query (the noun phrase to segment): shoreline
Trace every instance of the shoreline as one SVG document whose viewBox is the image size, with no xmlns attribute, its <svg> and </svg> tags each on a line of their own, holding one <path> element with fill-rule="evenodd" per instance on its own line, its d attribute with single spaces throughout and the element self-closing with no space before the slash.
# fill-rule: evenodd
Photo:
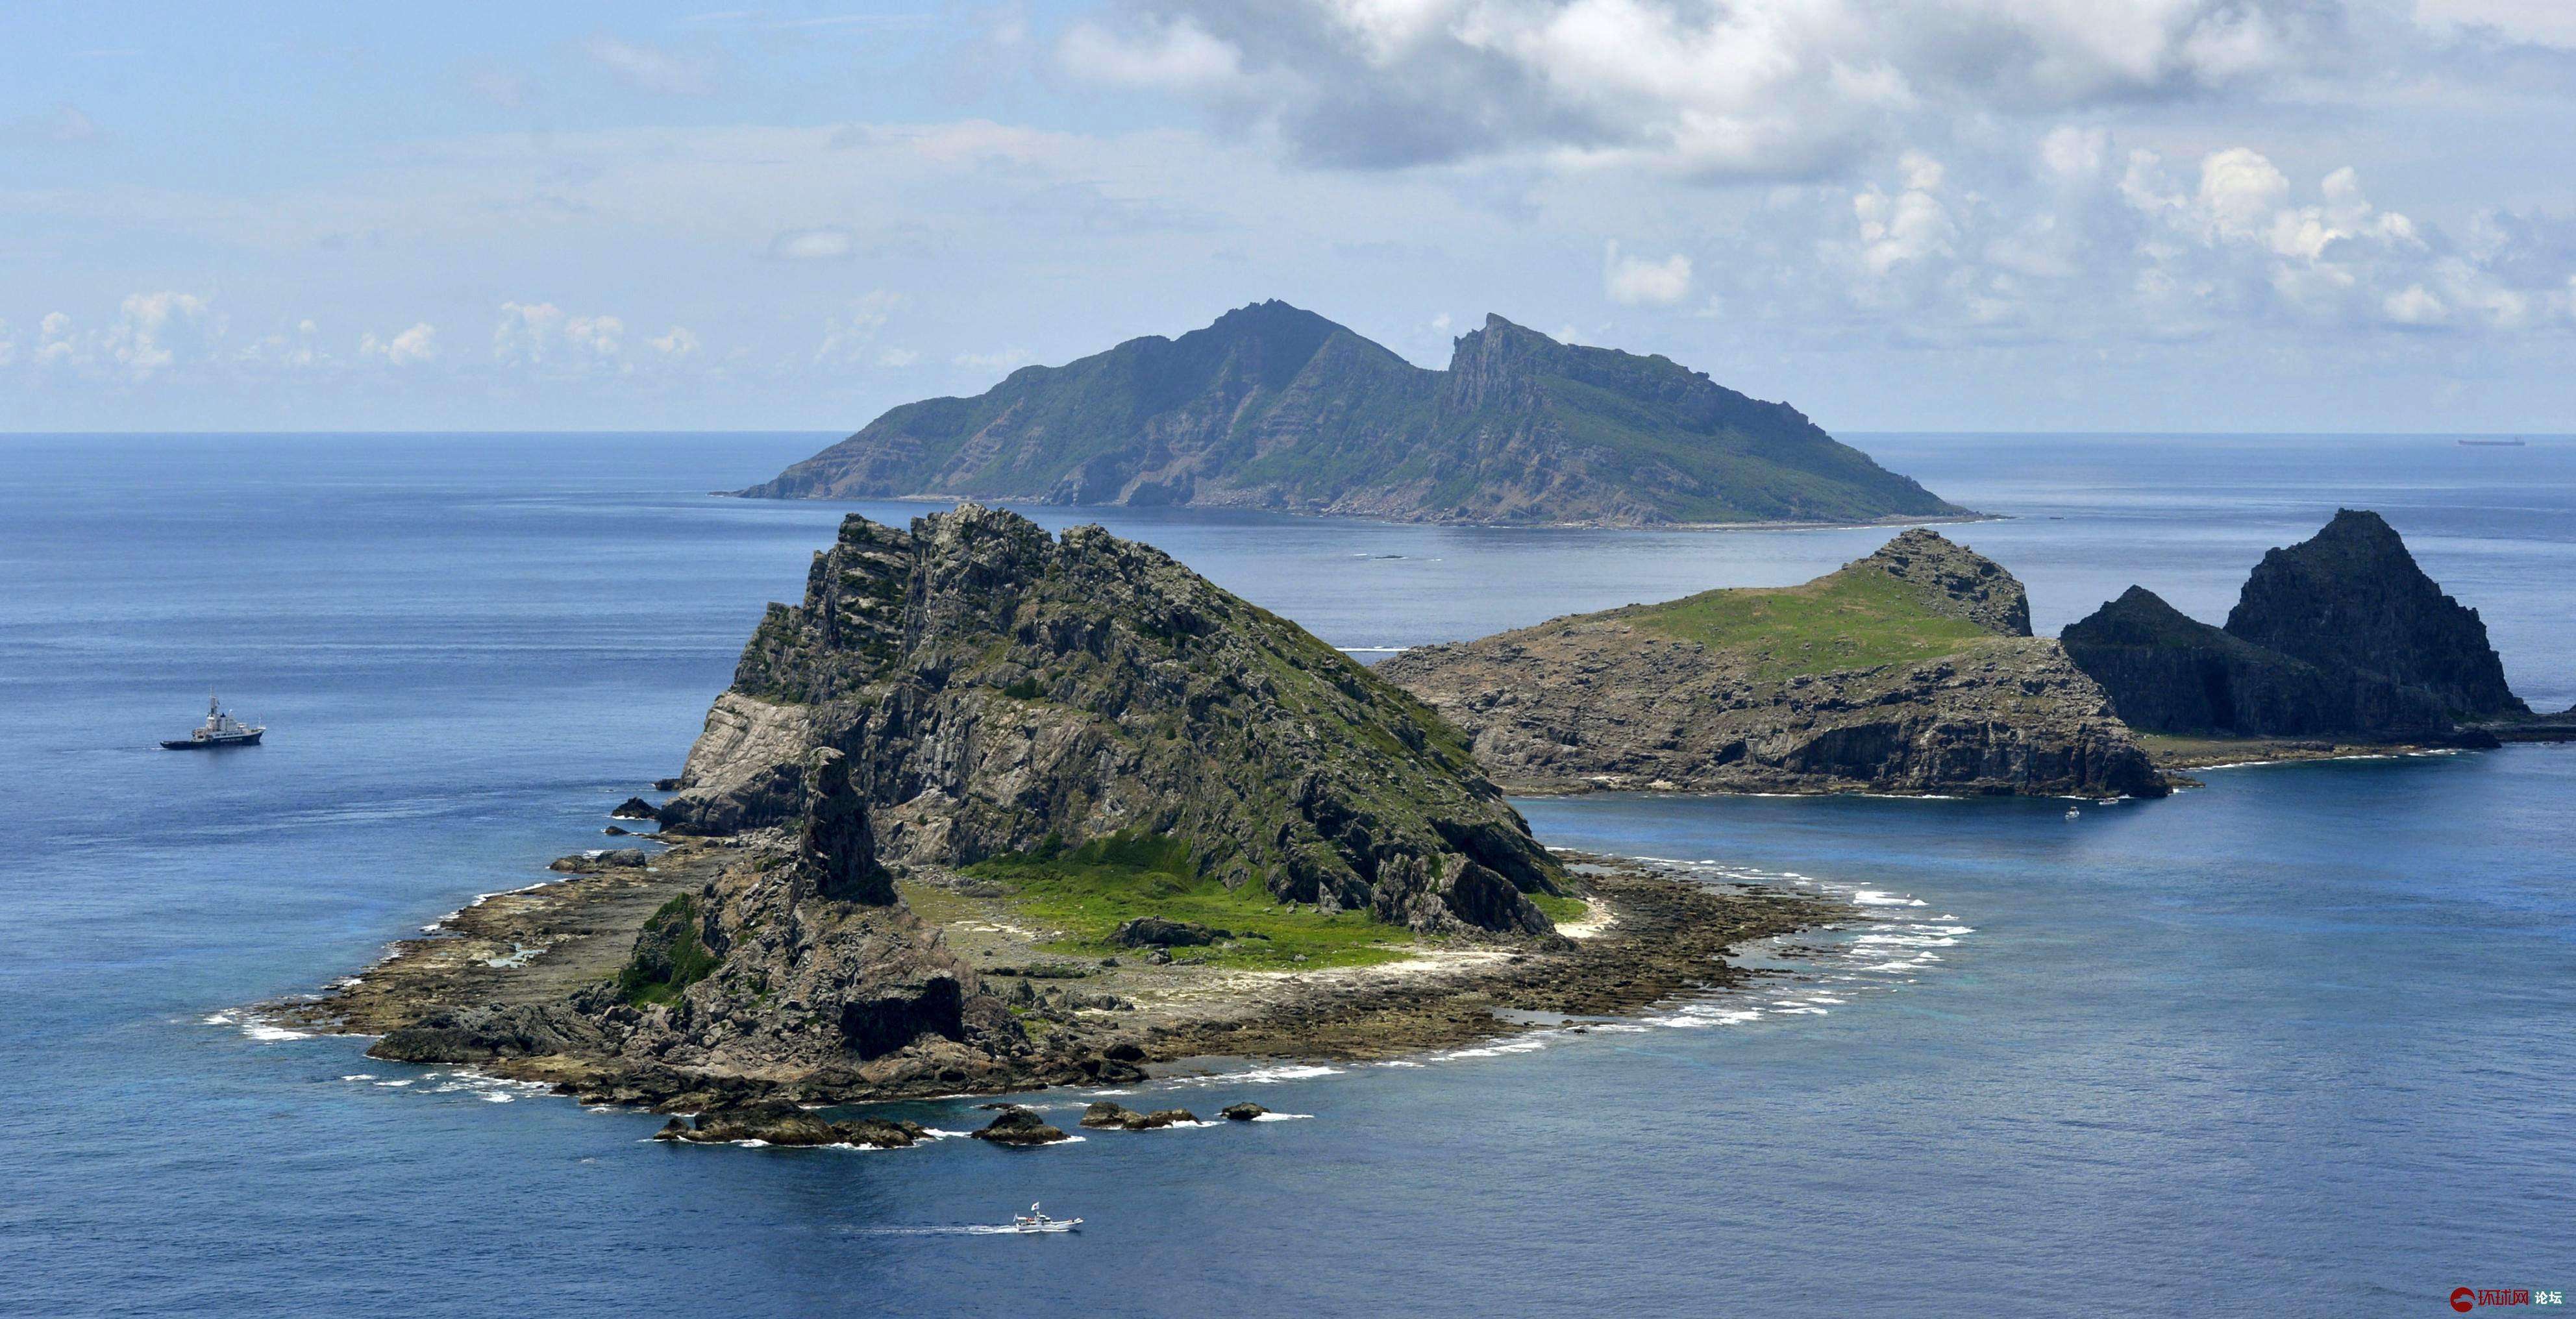
<svg viewBox="0 0 2576 1319">
<path fill-rule="evenodd" d="M 1864 520 L 1633 523 L 1591 520 L 1514 522 L 1430 517 L 1413 518 L 1277 508 L 1246 504 L 1176 504 L 1143 506 L 1124 504 L 1072 504 L 1052 502 L 1039 495 L 919 493 L 875 496 L 795 496 L 747 495 L 740 491 L 708 491 L 709 497 L 787 503 L 845 504 L 875 502 L 949 505 L 964 502 L 1051 509 L 1136 511 L 1143 509 L 1265 514 L 1306 519 L 1347 521 L 1394 526 L 1553 531 L 1821 531 L 1983 523 L 2013 520 L 2012 515 L 1973 511 L 1933 515 L 1896 515 Z"/>
<path fill-rule="evenodd" d="M 555 1052 L 410 1057 L 378 1053 L 382 1036 L 459 1011 L 559 1005 L 582 986 L 614 976 L 653 909 L 751 855 L 758 845 L 733 838 L 679 840 L 647 866 L 594 871 L 482 897 L 312 998 L 260 1005 L 267 1019 L 305 1033 L 376 1036 L 369 1058 L 466 1067 L 501 1079 L 542 1084 L 583 1101 L 677 1112 L 772 1100 L 833 1104 L 1013 1093 L 1100 1082 L 1108 1058 L 1132 1065 L 1175 1064 L 1213 1056 L 1303 1062 L 1366 1062 L 1507 1038 L 1548 1024 L 1501 1014 L 1614 1017 L 1670 1000 L 1736 988 L 1763 974 L 1724 961 L 1731 949 L 1861 916 L 1855 907 L 1781 889 L 1718 890 L 1639 862 L 1567 854 L 1587 884 L 1589 910 L 1574 932 L 1527 944 L 1418 944 L 1415 956 L 1393 962 L 1307 971 L 1251 971 L 1185 963 L 1108 967 L 1035 949 L 1045 934 L 964 918 L 936 922 L 950 949 L 973 966 L 986 988 L 1027 1001 L 1067 990 L 1123 1000 L 1120 1010 L 1086 1006 L 1039 1015 L 1051 1050 L 1039 1060 L 984 1072 L 963 1084 L 931 1077 L 879 1085 L 850 1072 L 754 1074 L 699 1072 L 621 1056 Z"/>
</svg>

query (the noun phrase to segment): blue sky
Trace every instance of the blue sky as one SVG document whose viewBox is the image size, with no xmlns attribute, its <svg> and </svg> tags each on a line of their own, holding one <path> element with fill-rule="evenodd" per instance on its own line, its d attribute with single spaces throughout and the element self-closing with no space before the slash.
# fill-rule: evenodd
<svg viewBox="0 0 2576 1319">
<path fill-rule="evenodd" d="M 0 429 L 854 428 L 898 401 L 981 389 L 1018 364 L 1066 360 L 1138 334 L 1183 332 L 1241 303 L 1277 296 L 1336 319 L 1429 366 L 1489 311 L 1579 341 L 1663 353 L 1841 429 L 2576 430 L 2576 4 L 2536 0 L 1089 0 L 1050 4 L 687 6 L 14 5 L 0 22 Z"/>
</svg>

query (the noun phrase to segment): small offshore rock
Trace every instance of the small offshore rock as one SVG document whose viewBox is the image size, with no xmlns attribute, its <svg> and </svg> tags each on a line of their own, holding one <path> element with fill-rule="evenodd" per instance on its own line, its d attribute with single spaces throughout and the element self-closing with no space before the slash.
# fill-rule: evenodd
<svg viewBox="0 0 2576 1319">
<path fill-rule="evenodd" d="M 1123 1125 L 1126 1130 L 1132 1131 L 1158 1129 L 1181 1123 L 1195 1123 L 1199 1120 L 1187 1109 L 1168 1109 L 1142 1115 L 1130 1113 Z"/>
<path fill-rule="evenodd" d="M 813 1146 L 840 1143 L 843 1138 L 833 1125 L 791 1104 L 769 1103 L 711 1110 L 697 1115 L 695 1128 L 681 1139 L 708 1144 L 753 1139 L 780 1146 Z"/>
<path fill-rule="evenodd" d="M 1221 1116 L 1231 1121 L 1250 1121 L 1265 1115 L 1270 1111 L 1260 1104 L 1246 1101 L 1229 1105 L 1221 1110 Z"/>
<path fill-rule="evenodd" d="M 1132 1123 L 1145 1121 L 1143 1115 L 1116 1103 L 1104 1100 L 1092 1103 L 1086 1109 L 1080 1121 L 1080 1125 L 1087 1128 L 1125 1127 Z"/>
<path fill-rule="evenodd" d="M 619 826 L 613 824 L 603 828 L 601 832 L 605 835 L 614 836 L 628 836 L 630 831 Z"/>
<path fill-rule="evenodd" d="M 1069 1138 L 1068 1133 L 1045 1123 L 1042 1117 L 1033 1110 L 1015 1105 L 1005 1109 L 986 1127 L 970 1133 L 974 1138 L 1011 1147 L 1027 1147 L 1063 1141 Z"/>
<path fill-rule="evenodd" d="M 611 812 L 612 818 L 649 820 L 658 818 L 657 808 L 639 797 L 630 797 Z"/>
<path fill-rule="evenodd" d="M 856 1120 L 831 1124 L 834 1131 L 845 1143 L 883 1148 L 899 1148 L 911 1146 L 927 1135 L 927 1129 L 919 1124 L 901 1120 L 877 1118 L 864 1118 Z"/>
</svg>

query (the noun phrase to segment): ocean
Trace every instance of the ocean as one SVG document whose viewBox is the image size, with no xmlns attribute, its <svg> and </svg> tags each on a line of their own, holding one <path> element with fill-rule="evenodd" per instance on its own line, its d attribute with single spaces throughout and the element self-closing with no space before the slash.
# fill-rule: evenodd
<svg viewBox="0 0 2576 1319">
<path fill-rule="evenodd" d="M 478 895 L 541 881 L 549 858 L 598 844 L 611 806 L 676 768 L 766 600 L 792 598 L 847 506 L 715 500 L 829 441 L 810 434 L 0 436 L 0 706 L 9 712 L 0 813 L 15 829 L 0 994 L 0 1313 L 37 1315 L 806 1314 L 2434 1314 L 2455 1287 L 2576 1287 L 2576 861 L 2569 850 L 2576 747 L 2209 770 L 2205 789 L 2064 816 L 2058 802 L 1594 796 L 1520 803 L 1545 843 L 1664 860 L 1713 883 L 1762 882 L 1845 896 L 1869 919 L 1747 953 L 1779 972 L 1745 993 L 1371 1067 L 1212 1062 L 1218 1075 L 1142 1086 L 1135 1108 L 1258 1100 L 1289 1120 L 1122 1134 L 1018 1153 L 954 1139 L 896 1152 L 669 1147 L 645 1140 L 661 1123 L 454 1071 L 368 1061 L 362 1040 L 293 1037 L 244 1009 L 323 986 Z M 2482 611 L 2517 691 L 2542 710 L 2576 704 L 2576 440 L 2466 449 L 2440 437 L 1872 435 L 1854 442 L 1951 499 L 2010 519 L 1943 529 L 2019 574 L 2048 633 L 2137 581 L 2215 622 L 2261 551 L 2305 537 L 2341 505 L 2382 511 L 2445 588 Z M 1788 584 L 1868 552 L 1885 531 L 1670 533 L 1435 528 L 1208 512 L 1027 509 L 1049 528 L 1101 520 L 1361 656 L 1721 585 Z M 154 747 L 197 721 L 209 690 L 273 731 L 259 749 L 181 756 Z M 1035 1199 L 1086 1227 L 1054 1238 L 980 1233 Z M 948 1132 L 981 1124 L 970 1101 L 892 1106 Z"/>
</svg>

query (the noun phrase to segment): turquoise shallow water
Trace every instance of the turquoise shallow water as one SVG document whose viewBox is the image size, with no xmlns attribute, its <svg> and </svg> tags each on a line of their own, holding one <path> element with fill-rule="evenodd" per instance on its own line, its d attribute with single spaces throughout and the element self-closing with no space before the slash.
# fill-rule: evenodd
<svg viewBox="0 0 2576 1319">
<path fill-rule="evenodd" d="M 18 828 L 0 992 L 0 1099 L 16 1128 L 0 1152 L 0 1313 L 61 1314 L 614 1312 L 891 1313 L 2430 1313 L 2452 1287 L 2576 1285 L 2576 1146 L 2566 1079 L 2576 1056 L 2576 875 L 2566 822 L 2576 750 L 2541 746 L 2438 758 L 2215 771 L 2206 790 L 2064 818 L 2050 803 L 1588 798 L 1523 804 L 1546 842 L 1667 859 L 1711 882 L 1799 883 L 1861 899 L 1872 920 L 1768 953 L 1793 971 L 1753 993 L 1384 1068 L 1264 1069 L 1149 1097 L 1203 1108 L 1249 1096 L 1301 1120 L 1111 1137 L 1019 1155 L 957 1140 L 895 1153 L 668 1148 L 639 1143 L 659 1122 L 361 1056 L 357 1041 L 263 1038 L 240 1005 L 318 986 L 477 894 L 534 881 L 643 780 L 672 772 L 764 600 L 792 595 L 842 509 L 705 499 L 813 449 L 816 436 L 0 438 L 0 701 L 13 714 L 0 809 Z M 1955 500 L 2017 516 L 1956 532 L 2028 580 L 2045 631 L 2139 579 L 2212 619 L 2261 549 L 2306 535 L 2340 502 L 2382 509 L 2446 586 L 2486 612 L 2516 686 L 2539 707 L 2575 702 L 2576 446 L 2466 451 L 2439 440 L 1884 436 L 1868 447 Z M 1796 581 L 1868 550 L 1879 533 L 1642 534 L 1469 531 L 1172 513 L 1104 517 L 1342 646 L 1405 646 L 1714 585 Z M 211 684 L 276 729 L 270 746 L 223 757 L 158 753 Z M 966 1233 L 1035 1198 L 1091 1221 L 1079 1237 L 1026 1239 Z M 905 1111 L 954 1131 L 972 1110 L 930 1104 Z"/>
</svg>

